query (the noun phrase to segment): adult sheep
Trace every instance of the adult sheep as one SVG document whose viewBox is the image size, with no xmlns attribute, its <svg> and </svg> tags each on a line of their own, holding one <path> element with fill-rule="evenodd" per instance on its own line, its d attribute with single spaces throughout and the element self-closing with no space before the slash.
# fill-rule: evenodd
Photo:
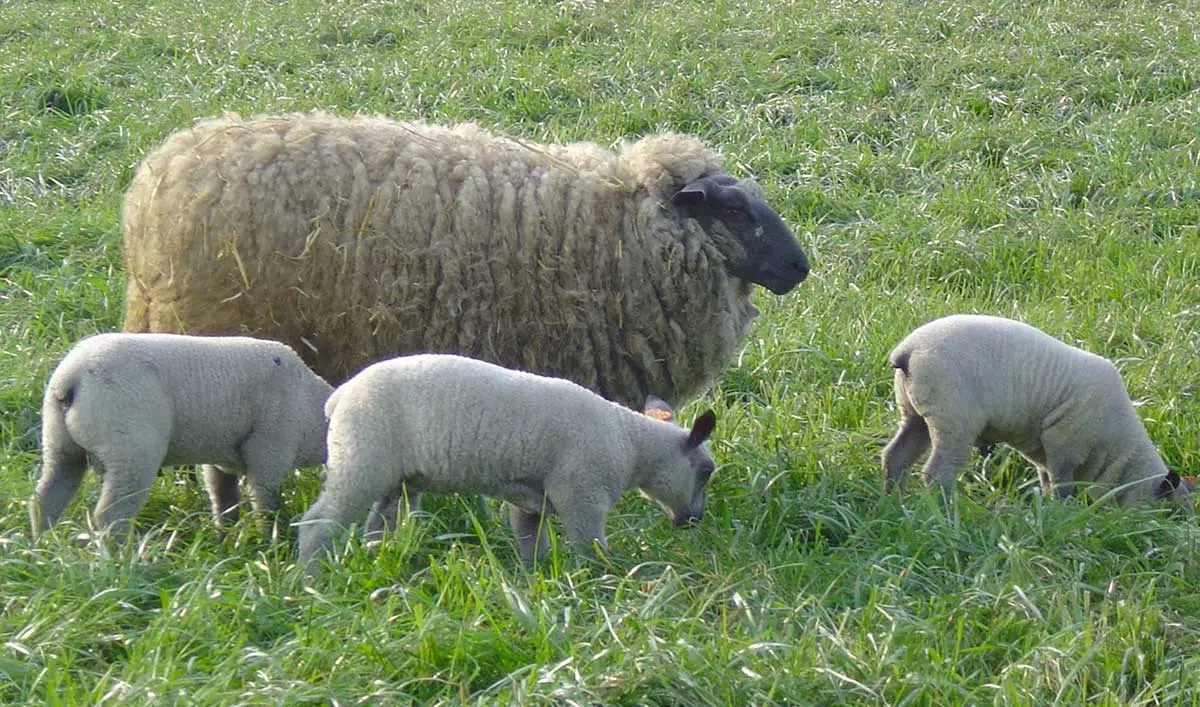
<svg viewBox="0 0 1200 707">
<path fill-rule="evenodd" d="M 809 267 L 804 251 L 756 185 L 725 175 L 718 156 L 693 137 L 664 133 L 622 145 L 614 154 L 593 144 L 533 145 L 467 124 L 451 127 L 316 114 L 208 119 L 172 135 L 140 165 L 125 198 L 123 216 L 128 283 L 124 327 L 128 331 L 240 334 L 274 338 L 294 346 L 318 373 L 337 385 L 373 361 L 411 352 L 457 353 L 524 370 L 567 378 L 631 408 L 653 394 L 675 405 L 703 391 L 723 370 L 757 313 L 749 298 L 754 283 L 784 295 L 805 278 Z"/>
</svg>

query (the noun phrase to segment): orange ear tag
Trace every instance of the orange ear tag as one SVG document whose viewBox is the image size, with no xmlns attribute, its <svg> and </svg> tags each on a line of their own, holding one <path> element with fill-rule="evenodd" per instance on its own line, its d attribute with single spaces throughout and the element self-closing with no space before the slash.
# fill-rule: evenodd
<svg viewBox="0 0 1200 707">
<path fill-rule="evenodd" d="M 669 421 L 673 420 L 673 416 L 671 412 L 658 408 L 649 408 L 644 411 L 644 414 L 648 417 L 663 421 Z"/>
</svg>

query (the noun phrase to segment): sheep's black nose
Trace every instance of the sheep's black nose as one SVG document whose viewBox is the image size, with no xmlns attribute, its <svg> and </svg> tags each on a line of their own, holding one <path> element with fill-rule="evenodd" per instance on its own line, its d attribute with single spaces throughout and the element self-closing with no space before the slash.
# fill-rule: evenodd
<svg viewBox="0 0 1200 707">
<path fill-rule="evenodd" d="M 803 256 L 792 263 L 792 268 L 798 272 L 798 280 L 801 281 L 807 277 L 810 271 L 810 266 L 807 260 L 807 258 Z"/>
<path fill-rule="evenodd" d="M 698 525 L 700 518 L 699 514 L 691 513 L 686 513 L 675 517 L 674 522 L 674 527 L 682 527 L 689 528 Z"/>
</svg>

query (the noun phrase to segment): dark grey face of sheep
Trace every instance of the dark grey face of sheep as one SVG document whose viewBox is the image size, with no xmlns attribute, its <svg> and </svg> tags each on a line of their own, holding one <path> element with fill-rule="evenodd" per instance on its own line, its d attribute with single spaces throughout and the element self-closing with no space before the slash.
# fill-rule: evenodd
<svg viewBox="0 0 1200 707">
<path fill-rule="evenodd" d="M 1181 477 L 1174 471 L 1169 471 L 1160 484 L 1156 493 L 1159 500 L 1164 501 L 1176 507 L 1187 517 L 1191 517 L 1195 514 L 1194 502 L 1195 477 Z"/>
<path fill-rule="evenodd" d="M 809 265 L 805 252 L 779 215 L 766 203 L 759 190 L 727 175 L 713 175 L 690 182 L 674 195 L 673 202 L 687 217 L 696 219 L 704 230 L 715 235 L 728 235 L 741 252 L 735 256 L 725 253 L 730 259 L 726 269 L 734 277 L 761 285 L 778 295 L 786 294 L 805 279 L 809 271 Z"/>
<path fill-rule="evenodd" d="M 715 413 L 710 409 L 697 417 L 687 437 L 682 443 L 682 451 L 690 472 L 688 489 L 680 489 L 679 478 L 667 478 L 664 489 L 646 489 L 650 497 L 662 504 L 671 515 L 675 527 L 688 527 L 698 522 L 704 511 L 706 503 L 706 486 L 715 469 L 715 464 L 705 444 L 715 426 Z M 650 395 L 643 412 L 648 416 L 665 421 L 674 421 L 673 412 L 668 403 Z M 673 504 L 670 498 L 678 499 Z"/>
</svg>

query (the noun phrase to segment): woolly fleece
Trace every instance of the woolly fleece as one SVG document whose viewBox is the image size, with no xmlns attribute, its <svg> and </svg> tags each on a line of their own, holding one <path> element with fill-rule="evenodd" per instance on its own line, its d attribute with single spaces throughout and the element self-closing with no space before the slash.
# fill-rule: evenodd
<svg viewBox="0 0 1200 707">
<path fill-rule="evenodd" d="M 444 127 L 369 117 L 346 118 L 316 113 L 252 118 L 221 117 L 175 133 L 139 167 L 125 198 L 123 211 L 128 281 L 125 330 L 266 336 L 291 344 L 324 377 L 338 383 L 371 362 L 412 351 L 459 353 L 516 368 L 565 377 L 632 408 L 652 393 L 675 405 L 702 392 L 723 371 L 757 312 L 749 299 L 752 283 L 728 276 L 724 264 L 741 256 L 741 245 L 718 225 L 708 232 L 670 207 L 673 192 L 699 177 L 721 173 L 720 158 L 695 138 L 665 133 L 620 146 L 616 154 L 590 143 L 535 145 L 492 134 L 472 124 Z"/>
<path fill-rule="evenodd" d="M 1116 367 L 1110 361 L 1062 342 L 1029 325 L 1003 318 L 983 315 L 954 315 L 937 319 L 914 330 L 892 352 L 889 359 L 895 370 L 895 396 L 902 416 L 899 429 L 882 454 L 889 488 L 903 485 L 905 469 L 933 444 L 922 472 L 926 482 L 949 489 L 975 446 L 985 447 L 1004 441 L 1037 467 L 1045 493 L 1063 497 L 1072 494 L 1075 483 L 1083 483 L 1094 496 L 1116 489 L 1115 497 L 1124 504 L 1144 505 L 1156 502 L 1165 482 L 1169 497 L 1190 512 L 1192 496 L 1185 486 L 1167 481 L 1168 470 L 1140 422 Z"/>
<path fill-rule="evenodd" d="M 699 519 L 705 504 L 704 490 L 714 464 L 704 444 L 715 418 L 710 410 L 699 418 L 693 432 L 611 402 L 567 380 L 539 376 L 453 355 L 414 355 L 375 363 L 336 390 L 325 407 L 329 419 L 327 475 L 320 497 L 304 515 L 299 528 L 300 560 L 304 562 L 328 546 L 335 534 L 372 512 L 367 532 L 379 526 L 379 515 L 391 516 L 403 492 L 467 493 L 494 496 L 511 504 L 522 556 L 528 564 L 547 545 L 542 511 L 559 514 L 571 543 L 605 547 L 604 520 L 624 490 L 637 487 L 662 504 L 680 525 Z"/>
<path fill-rule="evenodd" d="M 205 463 L 246 474 L 256 509 L 273 510 L 281 477 L 292 468 L 322 463 L 325 452 L 324 403 L 333 389 L 306 366 L 293 350 L 281 343 L 242 337 L 203 337 L 157 334 L 103 334 L 86 338 L 75 345 L 52 374 L 43 398 L 43 469 L 36 489 L 35 528 L 46 528 L 57 520 L 78 489 L 89 459 L 104 481 L 94 517 L 96 527 L 125 526 L 145 502 L 157 471 L 164 466 Z M 236 483 L 231 489 L 212 490 L 213 513 L 218 515 L 237 503 Z"/>
</svg>

